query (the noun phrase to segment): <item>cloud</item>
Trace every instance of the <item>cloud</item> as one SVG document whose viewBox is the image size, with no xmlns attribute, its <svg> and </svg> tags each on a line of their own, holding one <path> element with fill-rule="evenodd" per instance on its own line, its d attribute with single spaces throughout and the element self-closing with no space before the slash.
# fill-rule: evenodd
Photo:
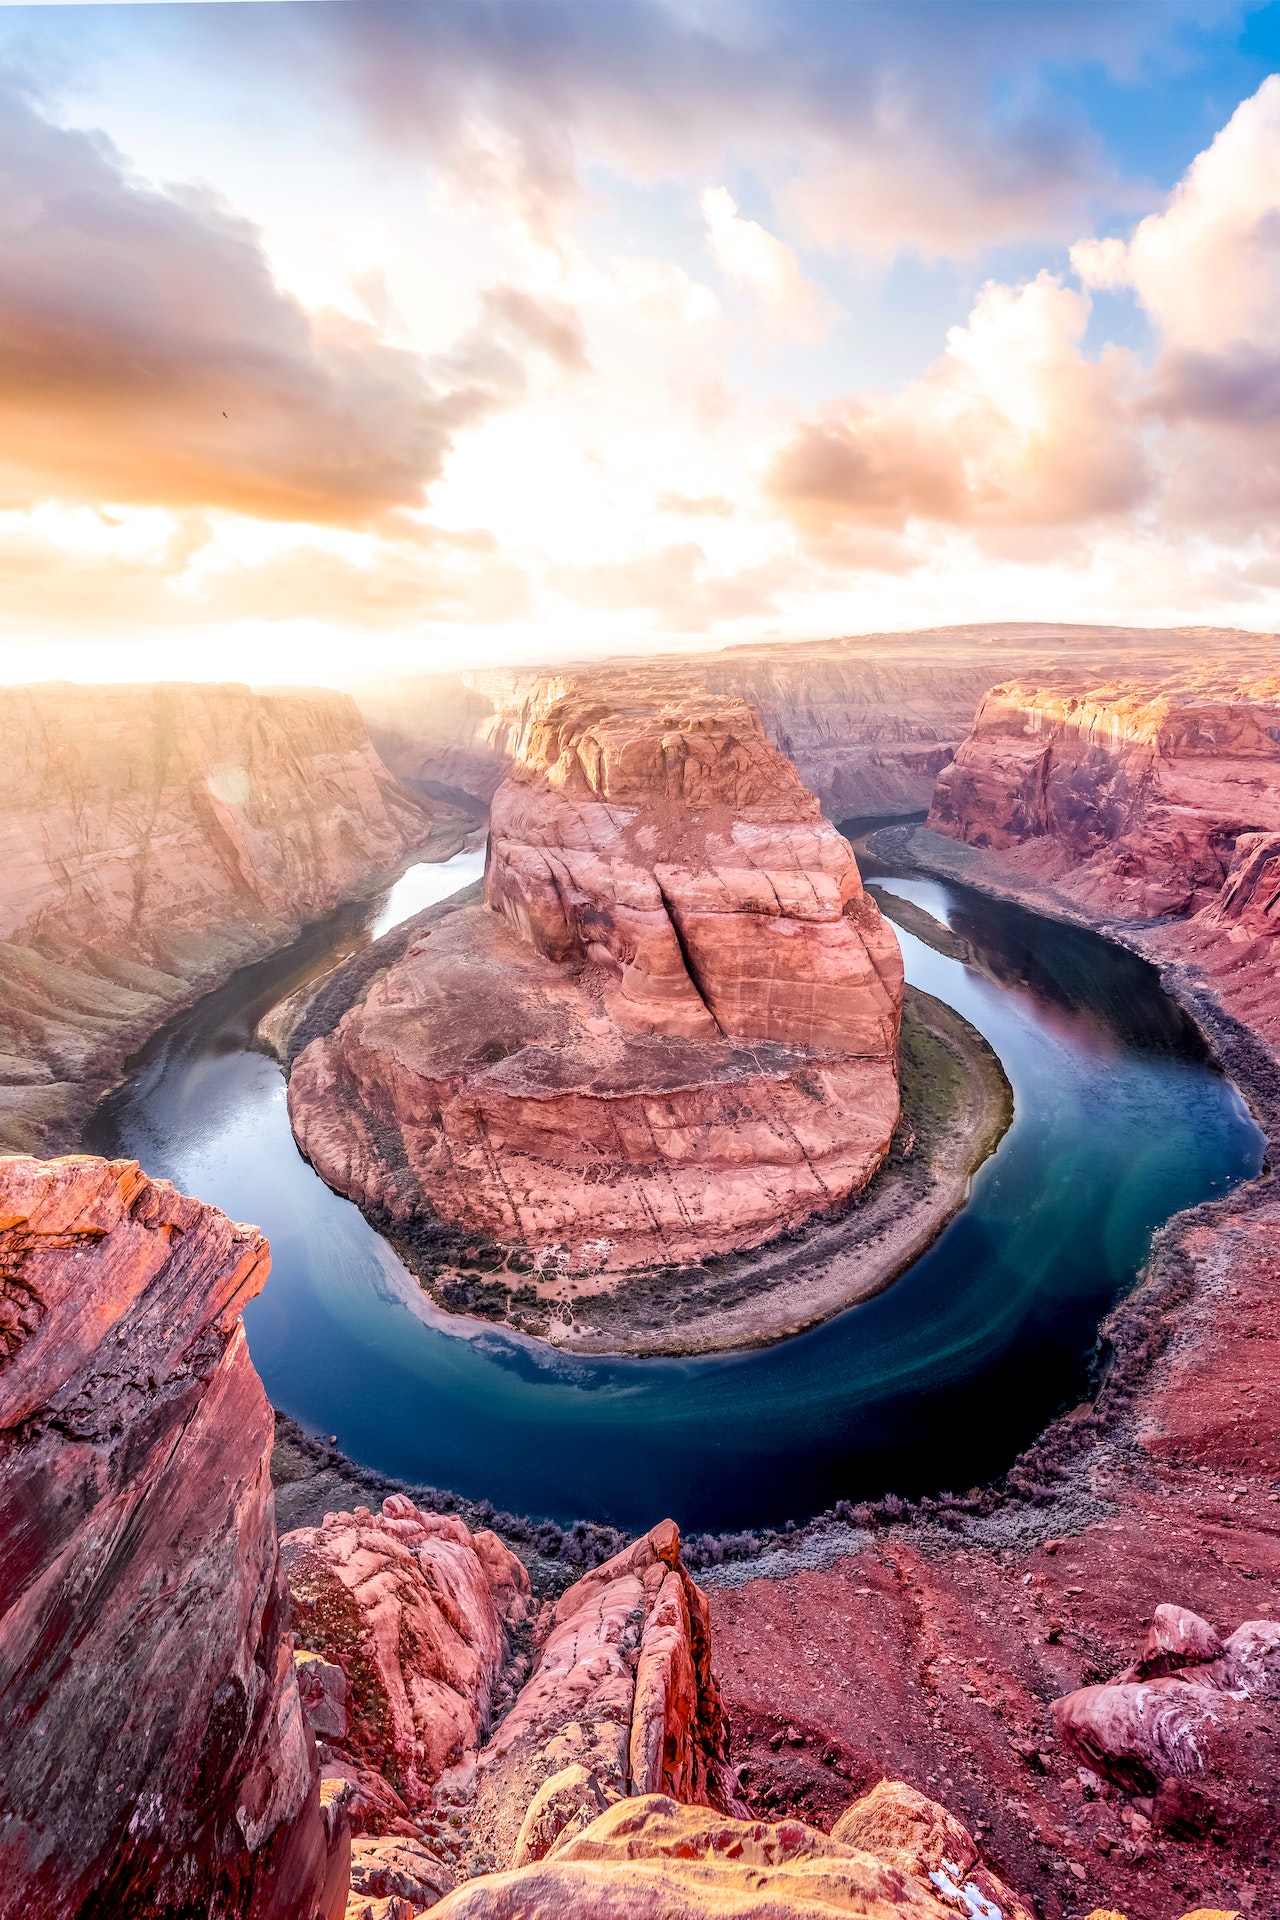
<svg viewBox="0 0 1280 1920">
<path fill-rule="evenodd" d="M 1128 511 L 1143 499 L 1151 486 L 1141 438 L 1134 421 L 1139 372 L 1132 356 L 1111 348 L 1097 362 L 1085 359 L 1080 349 L 1089 311 L 1088 299 L 1045 272 L 1018 288 L 991 283 L 983 289 L 966 326 L 950 329 L 943 358 L 900 394 L 861 393 L 823 417 L 803 423 L 773 461 L 766 490 L 805 535 L 825 539 L 837 528 L 867 526 L 902 529 L 913 520 L 935 521 L 974 528 L 1065 527 Z"/>
<path fill-rule="evenodd" d="M 705 517 L 732 518 L 736 511 L 733 501 L 722 495 L 687 495 L 677 491 L 665 490 L 657 496 L 655 503 L 657 511 L 685 517 Z"/>
<path fill-rule="evenodd" d="M 158 193 L 130 178 L 124 160 L 104 137 L 56 127 L 10 91 L 0 95 L 0 504 L 15 505 L 45 496 L 222 508 L 269 518 L 353 524 L 369 523 L 389 509 L 421 505 L 426 487 L 440 474 L 454 432 L 496 405 L 499 397 L 476 384 L 437 385 L 417 354 L 384 344 L 375 330 L 339 314 L 311 314 L 275 284 L 256 231 L 209 196 L 189 189 Z"/>
<path fill-rule="evenodd" d="M 777 330 L 799 340 L 814 341 L 822 337 L 835 313 L 834 305 L 820 289 L 805 279 L 794 252 L 758 223 L 741 217 L 736 202 L 724 187 L 712 187 L 704 191 L 699 199 L 713 253 L 726 277 L 735 284 L 750 289 L 760 301 L 768 321 Z"/>
<path fill-rule="evenodd" d="M 366 0 L 360 6 L 254 8 L 230 23 L 220 10 L 199 10 L 187 29 L 259 68 L 276 61 L 351 103 L 379 137 L 424 153 L 460 194 L 553 240 L 591 171 L 601 165 L 646 182 L 713 178 L 729 164 L 745 164 L 809 239 L 886 255 L 905 247 L 948 256 L 1014 240 L 1072 238 L 1096 194 L 1126 195 L 1079 106 L 1053 78 L 1086 65 L 1126 76 L 1176 50 L 1184 23 L 1226 10 L 1227 0 L 1184 0 L 1155 9 L 1139 0 L 1111 0 L 1106 8 L 1029 5 L 1026 0 L 951 0 L 929 8 L 926 31 L 918 8 L 887 0 L 833 8 L 827 0 L 722 0 L 699 6 L 652 0 L 434 0 L 430 7 Z"/>
<path fill-rule="evenodd" d="M 544 351 L 564 372 L 583 372 L 589 370 L 583 325 L 580 317 L 569 304 L 547 296 L 537 297 L 515 286 L 500 285 L 485 289 L 481 301 L 491 323 L 505 327 L 519 339 Z"/>
<path fill-rule="evenodd" d="M 1280 416 L 1280 76 L 1272 76 L 1238 108 L 1208 148 L 1195 158 L 1163 209 L 1142 219 L 1129 242 L 1083 240 L 1072 249 L 1072 262 L 1088 283 L 1130 286 L 1157 328 L 1160 342 L 1147 401 L 1149 415 L 1169 428 L 1160 453 L 1167 473 L 1166 512 L 1177 521 L 1243 520 L 1280 507 L 1280 455 L 1275 426 Z"/>
</svg>

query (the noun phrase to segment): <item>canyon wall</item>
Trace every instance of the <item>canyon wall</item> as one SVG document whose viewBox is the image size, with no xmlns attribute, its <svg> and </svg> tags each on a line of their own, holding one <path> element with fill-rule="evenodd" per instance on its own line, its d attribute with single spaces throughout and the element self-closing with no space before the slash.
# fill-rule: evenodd
<svg viewBox="0 0 1280 1920">
<path fill-rule="evenodd" d="M 694 654 L 620 658 L 553 670 L 505 668 L 403 678 L 358 688 L 356 695 L 380 753 L 397 775 L 443 797 L 488 802 L 544 712 L 574 687 L 610 701 L 679 700 L 706 695 L 746 699 L 760 715 L 767 737 L 794 761 L 804 781 L 833 819 L 922 811 L 929 806 L 935 779 L 966 735 L 977 703 L 995 681 L 1071 663 L 1097 680 L 1135 666 L 1181 659 L 1192 665 L 1209 654 L 1265 665 L 1267 637 L 1222 630 L 1105 628 L 1027 623 L 998 623 L 895 634 L 871 634 L 811 643 L 773 643 Z"/>
<path fill-rule="evenodd" d="M 328 1183 L 398 1222 L 437 1223 L 454 1236 L 486 1237 L 534 1277 L 617 1272 L 750 1246 L 843 1204 L 864 1185 L 886 1154 L 898 1113 L 896 1048 L 903 987 L 897 939 L 863 889 L 851 851 L 743 703 L 727 699 L 615 707 L 576 690 L 530 726 L 520 759 L 494 798 L 485 907 L 461 910 L 423 933 L 327 1036 L 315 1038 L 294 1063 L 288 1097 L 296 1138 Z"/>
<path fill-rule="evenodd" d="M 268 1253 L 260 1234 L 141 1174 L 135 1163 L 79 1157 L 51 1161 L 0 1159 L 0 1916 L 62 1920 L 200 1912 L 224 1920 L 332 1920 L 346 1905 L 348 1845 L 345 1825 L 323 1809 L 315 1748 L 301 1715 L 269 1474 L 273 1417 L 249 1358 L 239 1314 L 267 1277 Z"/>
<path fill-rule="evenodd" d="M 1194 675 L 1098 685 L 1000 686 L 986 696 L 954 761 L 939 777 L 928 825 L 973 850 L 975 880 L 1095 922 L 1123 923 L 1157 963 L 1197 970 L 1227 1009 L 1273 1043 L 1280 1043 L 1280 998 L 1273 989 L 1280 918 L 1280 674 L 1241 675 L 1204 668 Z"/>
<path fill-rule="evenodd" d="M 246 687 L 173 684 L 144 687 L 45 685 L 0 690 L 0 858 L 7 879 L 0 911 L 0 1145 L 18 1149 L 57 1144 L 130 1048 L 197 989 L 287 940 L 345 900 L 364 895 L 418 846 L 440 856 L 461 845 L 465 820 L 408 792 L 380 763 L 351 699 L 329 691 L 252 692 Z"/>
</svg>

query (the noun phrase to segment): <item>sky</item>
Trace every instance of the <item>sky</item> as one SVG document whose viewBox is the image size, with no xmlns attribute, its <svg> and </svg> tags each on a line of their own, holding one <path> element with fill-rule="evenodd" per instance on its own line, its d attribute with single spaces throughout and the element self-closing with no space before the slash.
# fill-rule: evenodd
<svg viewBox="0 0 1280 1920">
<path fill-rule="evenodd" d="M 220 678 L 345 684 L 378 675 L 1004 619 L 1280 627 L 1280 8 L 1201 0 L 757 0 L 231 0 L 231 4 L 0 7 L 0 679 Z"/>
</svg>

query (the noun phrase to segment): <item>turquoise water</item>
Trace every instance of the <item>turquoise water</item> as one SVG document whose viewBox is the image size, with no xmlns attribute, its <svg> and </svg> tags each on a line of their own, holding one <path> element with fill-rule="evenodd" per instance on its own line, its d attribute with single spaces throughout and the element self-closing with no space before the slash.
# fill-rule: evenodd
<svg viewBox="0 0 1280 1920">
<path fill-rule="evenodd" d="M 687 1528 L 718 1530 L 806 1517 L 840 1499 L 965 1487 L 1002 1469 L 1055 1411 L 1081 1391 L 1099 1320 L 1137 1275 L 1153 1229 L 1175 1212 L 1258 1172 L 1264 1144 L 1236 1091 L 1209 1064 L 1195 1034 L 1146 964 L 1098 939 L 954 887 L 913 877 L 877 876 L 965 935 L 981 966 L 961 966 L 900 931 L 908 979 L 958 1009 L 996 1048 L 1015 1091 L 1015 1120 L 954 1223 L 893 1287 L 817 1330 L 757 1353 L 692 1360 L 577 1360 L 505 1331 L 439 1314 L 354 1206 L 329 1191 L 297 1153 L 288 1125 L 281 1069 L 249 1044 L 260 1014 L 362 924 L 383 929 L 476 877 L 476 852 L 410 872 L 391 899 L 338 916 L 276 959 L 247 969 L 156 1036 L 127 1084 L 100 1107 L 85 1142 L 95 1151 L 124 1154 L 269 1234 L 273 1275 L 245 1316 L 251 1351 L 273 1403 L 369 1466 L 530 1514 L 601 1519 L 634 1529 L 670 1512 Z"/>
</svg>

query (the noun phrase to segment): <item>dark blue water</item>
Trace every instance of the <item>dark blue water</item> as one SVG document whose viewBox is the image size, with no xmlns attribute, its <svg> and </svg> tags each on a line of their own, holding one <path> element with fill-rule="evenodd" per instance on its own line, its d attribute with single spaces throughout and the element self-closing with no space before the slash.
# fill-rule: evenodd
<svg viewBox="0 0 1280 1920">
<path fill-rule="evenodd" d="M 688 1528 L 717 1530 L 805 1517 L 839 1499 L 964 1487 L 1001 1470 L 1056 1410 L 1082 1390 L 1099 1320 L 1139 1271 L 1154 1228 L 1174 1212 L 1259 1171 L 1264 1144 L 1236 1091 L 1209 1064 L 1194 1033 L 1146 964 L 1092 936 L 934 881 L 888 876 L 883 881 L 962 933 L 982 962 L 967 968 L 901 933 L 908 979 L 956 1007 L 996 1048 L 1015 1091 L 1015 1122 L 975 1181 L 969 1204 L 929 1251 L 888 1291 L 813 1332 L 757 1353 L 696 1360 L 580 1360 L 553 1353 L 536 1342 L 438 1313 L 353 1205 L 330 1193 L 298 1155 L 288 1127 L 281 1070 L 249 1045 L 256 1019 L 354 927 L 350 914 L 316 930 L 288 954 L 244 971 L 156 1037 L 128 1083 L 98 1110 L 87 1145 L 130 1157 L 270 1235 L 273 1275 L 245 1316 L 251 1350 L 272 1402 L 370 1467 L 531 1514 L 599 1519 L 636 1529 L 669 1512 Z M 475 854 L 416 872 L 378 915 L 379 929 L 475 877 Z"/>
</svg>

